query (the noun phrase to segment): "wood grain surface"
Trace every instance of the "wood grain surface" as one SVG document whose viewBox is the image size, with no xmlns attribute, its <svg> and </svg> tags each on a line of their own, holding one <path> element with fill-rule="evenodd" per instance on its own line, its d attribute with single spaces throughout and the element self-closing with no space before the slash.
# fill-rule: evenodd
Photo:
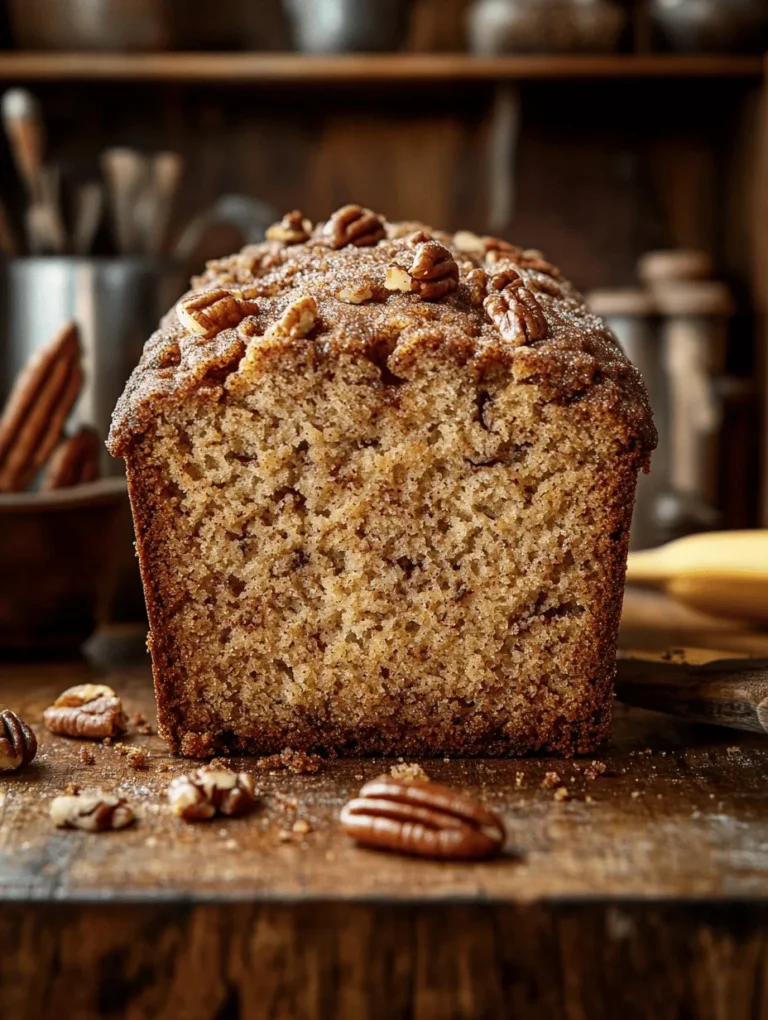
<svg viewBox="0 0 768 1020">
<path fill-rule="evenodd" d="M 565 79 L 580 78 L 761 78 L 765 66 L 761 56 L 677 54 L 555 55 L 521 55 L 479 58 L 462 53 L 438 54 L 351 54 L 324 56 L 290 53 L 170 53 L 148 54 L 11 52 L 0 54 L 0 80 L 83 80 L 292 83 L 330 83 L 389 82 Z"/>
<path fill-rule="evenodd" d="M 599 1020 L 618 1017 L 744 1019 L 768 1016 L 768 804 L 765 793 L 768 740 L 758 735 L 693 725 L 617 705 L 613 740 L 597 758 L 607 769 L 595 779 L 584 774 L 589 761 L 423 761 L 430 776 L 472 792 L 504 816 L 509 834 L 507 852 L 497 861 L 471 864 L 435 863 L 357 849 L 336 825 L 340 806 L 365 781 L 393 765 L 382 760 L 328 761 L 315 776 L 260 772 L 248 758 L 236 761 L 257 775 L 263 798 L 253 816 L 190 826 L 170 816 L 165 787 L 191 764 L 169 757 L 159 737 L 130 732 L 125 742 L 150 749 L 149 769 L 135 772 L 117 748 L 93 743 L 94 765 L 80 761 L 80 743 L 49 735 L 41 726 L 42 711 L 64 687 L 87 680 L 107 682 L 123 695 L 128 713 L 144 712 L 155 724 L 147 660 L 136 634 L 93 643 L 90 659 L 66 663 L 20 663 L 0 665 L 0 700 L 32 723 L 42 740 L 35 765 L 0 782 L 0 996 L 4 1018 L 290 1018 L 557 1018 Z M 99 835 L 54 829 L 48 818 L 49 800 L 69 783 L 121 790 L 134 805 L 139 821 L 129 830 Z M 296 820 L 307 820 L 309 833 L 293 832 Z M 567 800 L 555 799 L 557 785 L 570 791 Z"/>
</svg>

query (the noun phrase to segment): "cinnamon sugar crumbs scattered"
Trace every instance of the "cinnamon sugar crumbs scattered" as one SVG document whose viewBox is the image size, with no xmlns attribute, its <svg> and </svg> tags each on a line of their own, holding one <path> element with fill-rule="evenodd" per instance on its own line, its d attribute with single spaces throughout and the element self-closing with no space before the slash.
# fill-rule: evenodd
<svg viewBox="0 0 768 1020">
<path fill-rule="evenodd" d="M 145 747 L 136 747 L 130 749 L 126 756 L 129 766 L 137 771 L 149 768 L 149 753 Z"/>
<path fill-rule="evenodd" d="M 323 760 L 320 756 L 307 753 L 303 751 L 297 751 L 287 747 L 279 753 L 261 759 L 256 762 L 256 767 L 263 771 L 273 771 L 284 770 L 296 775 L 310 775 L 319 772 L 323 764 Z"/>
<path fill-rule="evenodd" d="M 605 763 L 597 761 L 592 761 L 589 765 L 585 767 L 583 774 L 586 779 L 592 782 L 607 771 L 607 767 Z"/>
<path fill-rule="evenodd" d="M 94 765 L 96 760 L 92 749 L 85 745 L 81 745 L 78 754 L 81 763 L 85 765 Z"/>
<path fill-rule="evenodd" d="M 558 786 L 561 782 L 560 776 L 557 772 L 551 771 L 546 773 L 540 785 L 540 788 L 545 789 L 552 789 Z"/>
<path fill-rule="evenodd" d="M 424 781 L 429 781 L 430 777 L 420 764 L 416 763 L 398 763 L 389 770 L 392 777 L 406 782 L 419 780 Z"/>
<path fill-rule="evenodd" d="M 525 776 L 524 772 L 518 771 L 515 775 L 515 787 L 519 789 L 523 787 Z"/>
<path fill-rule="evenodd" d="M 553 799 L 557 802 L 561 802 L 570 799 L 570 793 L 564 785 L 554 791 Z"/>
<path fill-rule="evenodd" d="M 310 824 L 306 819 L 299 819 L 292 825 L 292 832 L 296 834 L 304 835 L 309 833 L 313 830 Z"/>
<path fill-rule="evenodd" d="M 130 767 L 138 771 L 149 768 L 149 753 L 146 747 L 129 745 L 119 742 L 114 745 L 115 750 L 121 755 L 126 758 Z"/>
</svg>

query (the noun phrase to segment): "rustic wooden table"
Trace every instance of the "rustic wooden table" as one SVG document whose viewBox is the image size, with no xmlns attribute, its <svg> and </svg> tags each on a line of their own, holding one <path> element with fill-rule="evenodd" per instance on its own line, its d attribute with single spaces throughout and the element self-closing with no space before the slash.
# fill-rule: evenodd
<svg viewBox="0 0 768 1020">
<path fill-rule="evenodd" d="M 63 687 L 101 677 L 122 694 L 128 711 L 154 717 L 147 659 L 132 636 L 95 641 L 89 661 L 0 665 L 0 701 L 32 722 L 42 740 L 34 766 L 0 782 L 0 1016 L 5 1020 L 116 1017 L 186 1020 L 331 1020 L 481 1018 L 596 1020 L 622 1018 L 741 1020 L 768 1017 L 768 810 L 766 799 L 768 738 L 670 721 L 662 716 L 617 706 L 613 742 L 599 758 L 608 768 L 598 779 L 586 778 L 584 761 L 425 761 L 432 778 L 464 787 L 504 814 L 510 847 L 502 859 L 480 864 L 431 863 L 357 849 L 336 827 L 339 807 L 362 783 L 392 765 L 379 760 L 330 761 L 315 775 L 258 773 L 264 801 L 251 817 L 190 827 L 167 814 L 164 791 L 172 777 L 190 766 L 169 756 L 158 736 L 132 733 L 125 742 L 147 746 L 151 756 L 146 771 L 133 771 L 118 748 L 93 745 L 95 764 L 81 762 L 78 743 L 50 736 L 40 726 L 43 709 Z M 625 645 L 661 648 L 682 643 L 766 655 L 768 637 L 687 614 L 646 596 L 631 596 L 625 615 Z M 50 798 L 70 783 L 118 788 L 135 804 L 139 820 L 130 830 L 99 835 L 53 829 L 47 815 Z M 558 801 L 541 780 L 555 770 L 571 796 Z M 307 821 L 310 832 L 293 832 L 298 820 Z"/>
</svg>

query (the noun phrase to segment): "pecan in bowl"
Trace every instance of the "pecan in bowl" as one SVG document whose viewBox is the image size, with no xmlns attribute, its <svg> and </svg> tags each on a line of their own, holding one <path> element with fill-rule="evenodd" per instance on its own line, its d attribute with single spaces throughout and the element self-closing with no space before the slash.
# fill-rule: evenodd
<svg viewBox="0 0 768 1020">
<path fill-rule="evenodd" d="M 507 835 L 500 818 L 475 800 L 452 789 L 432 782 L 399 780 L 388 776 L 383 776 L 362 787 L 358 796 L 343 808 L 340 818 L 343 829 L 361 845 L 413 855 L 448 860 L 469 860 L 490 858 L 501 852 Z"/>
<path fill-rule="evenodd" d="M 82 739 L 100 739 L 111 738 L 126 732 L 126 720 L 121 700 L 110 686 L 98 684 L 82 684 L 65 690 L 44 713 L 44 723 L 49 730 L 58 735 Z"/>
</svg>

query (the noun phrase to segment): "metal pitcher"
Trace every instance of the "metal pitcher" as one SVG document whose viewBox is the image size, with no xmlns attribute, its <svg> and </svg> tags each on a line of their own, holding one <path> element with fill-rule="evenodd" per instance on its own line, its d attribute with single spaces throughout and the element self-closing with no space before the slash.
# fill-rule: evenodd
<svg viewBox="0 0 768 1020">
<path fill-rule="evenodd" d="M 185 290 L 185 276 L 179 265 L 145 257 L 129 258 L 30 257 L 6 260 L 0 268 L 0 398 L 5 398 L 15 377 L 36 348 L 49 341 L 66 321 L 73 319 L 80 328 L 85 379 L 80 399 L 73 413 L 73 422 L 93 425 L 104 439 L 108 432 L 111 413 L 129 375 L 139 359 L 145 340 L 157 327 L 159 318 Z M 104 451 L 102 466 L 103 474 L 120 474 L 122 465 L 112 460 Z"/>
</svg>

